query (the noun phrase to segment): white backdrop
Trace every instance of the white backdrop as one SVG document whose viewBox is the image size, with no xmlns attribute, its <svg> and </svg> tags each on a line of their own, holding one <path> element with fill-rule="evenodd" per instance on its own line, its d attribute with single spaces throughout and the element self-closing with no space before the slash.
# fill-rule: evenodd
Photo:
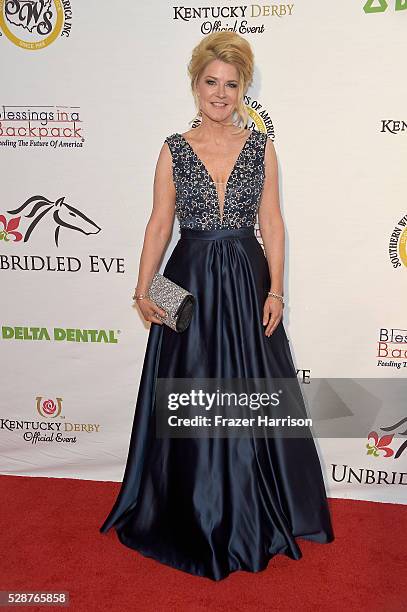
<svg viewBox="0 0 407 612">
<path fill-rule="evenodd" d="M 220 19 L 197 3 L 175 7 L 161 0 L 150 5 L 123 0 L 115 11 L 109 3 L 49 0 L 45 13 L 31 15 L 24 0 L 19 5 L 0 0 L 0 150 L 2 201 L 0 215 L 1 330 L 0 349 L 2 384 L 0 422 L 1 474 L 122 480 L 148 329 L 132 302 L 145 226 L 151 212 L 154 169 L 161 145 L 168 134 L 186 131 L 195 112 L 186 69 L 192 49 L 202 36 L 219 27 L 234 27 L 251 42 L 256 58 L 255 80 L 246 100 L 251 115 L 250 126 L 268 133 L 274 143 L 279 161 L 281 206 L 286 225 L 285 325 L 301 383 L 308 378 L 407 378 L 406 272 L 407 266 L 406 82 L 400 60 L 407 50 L 407 2 L 354 0 L 332 3 L 321 1 L 240 6 L 233 17 L 230 2 L 204 4 L 212 10 L 224 9 Z M 317 440 L 329 496 L 406 503 L 406 452 L 394 457 L 404 438 L 398 437 L 384 443 L 393 453 L 367 454 L 368 430 L 365 437 Z M 178 238 L 177 222 L 161 270 Z M 379 360 L 378 349 L 398 351 Z M 378 483 L 380 471 L 397 477 Z M 392 426 L 391 417 L 379 425 Z"/>
</svg>

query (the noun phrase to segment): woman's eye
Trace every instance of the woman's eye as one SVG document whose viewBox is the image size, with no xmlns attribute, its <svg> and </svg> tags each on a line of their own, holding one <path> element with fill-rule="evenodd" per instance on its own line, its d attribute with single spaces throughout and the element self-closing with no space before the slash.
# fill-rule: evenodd
<svg viewBox="0 0 407 612">
<path fill-rule="evenodd" d="M 235 83 L 229 83 L 228 85 L 232 88 L 236 88 L 237 86 L 237 84 Z M 215 84 L 215 81 L 211 80 L 207 80 L 206 83 L 209 85 Z"/>
</svg>

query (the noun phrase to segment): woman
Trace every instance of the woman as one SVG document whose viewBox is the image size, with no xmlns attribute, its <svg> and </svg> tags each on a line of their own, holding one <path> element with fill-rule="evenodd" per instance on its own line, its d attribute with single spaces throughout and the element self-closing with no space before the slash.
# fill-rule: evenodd
<svg viewBox="0 0 407 612">
<path fill-rule="evenodd" d="M 243 99 L 253 76 L 253 54 L 248 42 L 233 32 L 220 32 L 205 37 L 194 49 L 189 66 L 192 90 L 201 118 L 201 125 L 183 134 L 175 133 L 166 138 L 160 153 L 155 174 L 153 211 L 146 229 L 135 297 L 145 320 L 151 322 L 123 484 L 111 512 L 100 529 L 104 533 L 114 525 L 121 543 L 172 567 L 217 581 L 237 570 L 257 572 L 265 568 L 270 558 L 279 553 L 298 560 L 302 555 L 296 536 L 322 543 L 334 540 L 320 464 L 312 437 L 273 437 L 248 435 L 244 437 L 157 437 L 154 416 L 156 379 L 180 378 L 189 380 L 227 378 L 291 379 L 300 389 L 282 320 L 283 304 L 284 227 L 279 205 L 277 162 L 273 144 L 264 133 L 237 128 L 248 123 Z M 188 328 L 179 334 L 160 321 L 165 312 L 145 295 L 170 238 L 175 213 L 182 232 L 162 274 L 190 292 L 196 297 L 196 308 Z M 257 213 L 266 256 L 253 232 Z M 297 409 L 305 415 L 301 393 L 297 393 Z"/>
</svg>

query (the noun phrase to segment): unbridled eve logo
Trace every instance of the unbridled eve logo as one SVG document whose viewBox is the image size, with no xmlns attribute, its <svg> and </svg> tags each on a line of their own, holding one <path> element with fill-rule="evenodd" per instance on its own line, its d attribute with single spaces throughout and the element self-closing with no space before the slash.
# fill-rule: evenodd
<svg viewBox="0 0 407 612">
<path fill-rule="evenodd" d="M 70 0 L 34 0 L 0 0 L 0 30 L 9 41 L 21 48 L 28 50 L 38 50 L 47 47 L 60 37 L 69 37 L 72 25 L 72 9 Z"/>
<path fill-rule="evenodd" d="M 367 436 L 369 441 L 366 445 L 367 450 L 367 454 L 376 457 L 381 457 L 385 458 L 392 457 L 397 460 L 407 448 L 407 440 L 403 441 L 396 451 L 389 446 L 393 443 L 394 434 L 397 433 L 402 436 L 407 436 L 407 427 L 403 427 L 407 422 L 407 416 L 405 418 L 394 424 L 387 427 L 381 427 L 380 430 L 384 432 L 389 432 L 394 431 L 395 433 L 383 435 L 384 436 L 379 435 L 376 431 L 371 431 Z"/>
<path fill-rule="evenodd" d="M 357 467 L 345 464 L 340 465 L 336 464 L 331 464 L 331 477 L 333 482 L 338 483 L 345 483 L 357 486 L 407 486 L 407 472 L 402 470 L 398 471 L 393 469 L 397 464 L 389 463 L 385 465 L 390 469 L 383 469 L 383 465 L 379 461 L 378 468 Z M 407 448 L 407 440 L 404 441 L 395 449 L 390 446 L 394 443 L 394 437 L 397 432 L 402 436 L 407 436 L 407 430 L 405 426 L 407 422 L 407 416 L 398 422 L 386 427 L 380 427 L 380 431 L 386 432 L 384 436 L 372 430 L 367 436 L 368 442 L 365 446 L 367 449 L 367 456 L 378 458 L 389 458 L 398 459 Z M 388 432 L 395 432 L 390 434 Z"/>
<path fill-rule="evenodd" d="M 98 234 L 102 230 L 96 223 L 76 207 L 67 203 L 64 196 L 59 198 L 55 201 L 50 200 L 43 196 L 34 196 L 29 198 L 20 206 L 14 209 L 7 210 L 10 216 L 0 214 L 0 241 L 6 243 L 27 242 L 33 232 L 43 220 L 47 216 L 52 218 L 54 228 L 54 235 L 55 245 L 58 246 L 60 233 L 64 230 L 77 231 L 87 235 Z M 23 211 L 25 217 L 31 219 L 27 228 L 20 228 L 21 214 Z"/>
</svg>

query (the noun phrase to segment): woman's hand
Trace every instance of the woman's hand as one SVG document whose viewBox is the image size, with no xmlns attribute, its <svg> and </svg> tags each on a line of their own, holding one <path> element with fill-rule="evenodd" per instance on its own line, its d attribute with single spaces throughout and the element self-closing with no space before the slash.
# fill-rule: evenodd
<svg viewBox="0 0 407 612">
<path fill-rule="evenodd" d="M 263 313 L 263 325 L 267 325 L 265 331 L 265 335 L 269 337 L 273 332 L 279 323 L 282 317 L 283 313 L 283 303 L 279 299 L 272 296 L 268 296 L 264 304 Z"/>
<path fill-rule="evenodd" d="M 146 321 L 156 323 L 162 325 L 163 323 L 156 315 L 158 314 L 164 317 L 167 314 L 166 311 L 159 307 L 154 301 L 147 297 L 137 300 L 136 300 L 136 301 L 141 311 L 143 316 Z"/>
</svg>

